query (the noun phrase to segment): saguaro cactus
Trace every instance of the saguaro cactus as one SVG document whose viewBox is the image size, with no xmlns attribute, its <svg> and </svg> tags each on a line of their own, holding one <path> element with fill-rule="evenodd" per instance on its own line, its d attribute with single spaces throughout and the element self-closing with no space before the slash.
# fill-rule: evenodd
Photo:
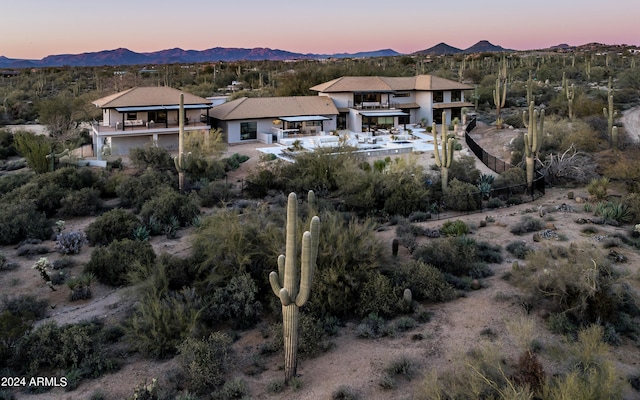
<svg viewBox="0 0 640 400">
<path fill-rule="evenodd" d="M 569 121 L 573 123 L 573 106 L 575 94 L 575 87 L 573 83 L 569 87 L 567 83 L 566 92 L 566 96 L 568 104 L 568 113 Z"/>
<path fill-rule="evenodd" d="M 523 123 L 528 130 L 524 137 L 525 159 L 527 184 L 530 191 L 532 190 L 535 163 L 535 159 L 541 146 L 544 129 L 544 118 L 545 114 L 544 109 L 538 111 L 534 106 L 533 100 L 529 105 L 529 112 L 525 111 L 523 113 Z"/>
<path fill-rule="evenodd" d="M 182 191 L 184 190 L 184 175 L 186 162 L 184 152 L 184 110 L 184 94 L 180 92 L 179 113 L 179 142 L 178 155 L 174 159 L 174 163 L 178 172 L 179 182 L 179 190 Z"/>
<path fill-rule="evenodd" d="M 618 116 L 617 110 L 614 110 L 613 90 L 612 83 L 612 79 L 610 76 L 608 86 L 608 108 L 606 107 L 603 108 L 603 112 L 604 116 L 608 119 L 608 129 L 607 133 L 610 142 L 613 147 L 613 126 L 614 118 Z"/>
<path fill-rule="evenodd" d="M 618 134 L 618 128 L 617 126 L 613 126 L 612 128 L 611 135 L 611 145 L 614 150 L 617 150 L 618 148 L 618 141 L 619 143 Z"/>
<path fill-rule="evenodd" d="M 285 255 L 280 255 L 277 260 L 278 272 L 272 271 L 269 276 L 271 287 L 275 295 L 280 299 L 282 306 L 285 362 L 285 382 L 296 376 L 299 314 L 299 308 L 305 304 L 309 296 L 314 273 L 318 249 L 320 220 L 318 216 L 313 217 L 310 224 L 310 231 L 305 231 L 302 238 L 302 246 L 300 274 L 296 263 L 297 251 L 297 197 L 295 193 L 290 193 L 288 198 L 286 236 L 286 248 Z"/>
<path fill-rule="evenodd" d="M 499 77 L 496 81 L 496 89 L 493 90 L 493 97 L 494 103 L 496 107 L 496 128 L 501 129 L 503 122 L 500 116 L 501 110 L 505 105 L 506 97 L 506 79 L 503 83 Z"/>
<path fill-rule="evenodd" d="M 442 191 L 445 192 L 448 186 L 448 170 L 451 165 L 453 157 L 454 143 L 454 139 L 452 138 L 447 139 L 446 118 L 446 114 L 443 111 L 441 136 L 442 138 L 442 156 L 440 153 L 437 136 L 437 129 L 435 121 L 432 125 L 432 131 L 434 138 L 434 153 L 436 165 L 441 168 L 441 175 Z"/>
</svg>

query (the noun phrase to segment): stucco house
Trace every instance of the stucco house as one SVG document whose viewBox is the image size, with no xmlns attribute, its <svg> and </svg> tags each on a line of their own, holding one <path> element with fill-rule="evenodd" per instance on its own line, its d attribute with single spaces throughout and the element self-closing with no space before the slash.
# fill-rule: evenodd
<svg viewBox="0 0 640 400">
<path fill-rule="evenodd" d="M 94 101 L 92 104 L 102 109 L 102 122 L 93 124 L 92 129 L 94 150 L 98 159 L 107 154 L 120 155 L 127 155 L 130 148 L 139 147 L 152 144 L 161 146 L 171 150 L 177 150 L 178 144 L 180 90 L 169 87 L 135 87 Z M 185 131 L 198 131 L 207 132 L 212 128 L 209 124 L 209 111 L 212 105 L 210 100 L 184 92 Z"/>
<path fill-rule="evenodd" d="M 217 106 L 210 110 L 211 123 L 214 128 L 221 128 L 227 139 L 227 143 L 239 143 L 256 140 L 266 143 L 271 143 L 300 135 L 318 135 L 336 129 L 336 119 L 338 111 L 332 100 L 328 97 L 312 96 L 290 96 L 292 97 L 242 98 L 236 99 Z"/>
<path fill-rule="evenodd" d="M 473 107 L 472 103 L 464 101 L 464 91 L 473 89 L 473 86 L 430 75 L 420 75 L 409 77 L 355 76 L 342 77 L 315 86 L 309 89 L 318 92 L 318 96 L 330 98 L 339 110 L 336 129 L 347 129 L 353 132 L 365 132 L 380 129 L 388 129 L 408 124 L 425 123 L 429 125 L 433 122 L 442 123 L 442 112 L 446 112 L 446 124 L 450 123 L 453 118 L 461 119 L 462 107 Z"/>
</svg>

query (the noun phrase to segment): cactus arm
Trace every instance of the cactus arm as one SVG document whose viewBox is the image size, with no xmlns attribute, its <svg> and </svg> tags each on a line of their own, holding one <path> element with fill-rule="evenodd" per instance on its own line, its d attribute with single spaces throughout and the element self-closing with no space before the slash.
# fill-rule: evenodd
<svg viewBox="0 0 640 400">
<path fill-rule="evenodd" d="M 297 270 L 296 265 L 297 247 L 297 243 L 296 239 L 297 235 L 297 196 L 293 191 L 288 197 L 287 215 L 286 238 L 285 267 L 283 283 L 283 287 L 287 290 L 292 298 L 295 298 L 297 294 Z"/>
<path fill-rule="evenodd" d="M 295 299 L 295 304 L 299 307 L 305 304 L 310 294 L 311 282 L 313 275 L 314 264 L 311 259 L 312 255 L 311 244 L 311 233 L 307 231 L 303 235 L 302 244 L 301 267 L 301 273 L 299 287 L 300 285 L 299 291 Z"/>
</svg>

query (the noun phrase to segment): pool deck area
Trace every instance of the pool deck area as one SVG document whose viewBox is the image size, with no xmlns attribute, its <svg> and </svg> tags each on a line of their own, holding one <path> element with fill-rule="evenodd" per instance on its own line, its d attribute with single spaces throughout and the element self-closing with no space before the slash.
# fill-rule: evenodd
<svg viewBox="0 0 640 400">
<path fill-rule="evenodd" d="M 386 134 L 373 136 L 369 133 L 357 133 L 349 131 L 340 131 L 338 136 L 325 135 L 321 136 L 306 136 L 298 138 L 292 137 L 283 140 L 275 146 L 269 147 L 257 148 L 259 152 L 273 154 L 277 157 L 290 162 L 294 161 L 290 156 L 291 152 L 286 150 L 297 140 L 304 150 L 311 151 L 320 148 L 330 148 L 345 145 L 356 148 L 358 152 L 368 156 L 382 156 L 415 152 L 432 152 L 434 148 L 433 136 L 423 128 L 417 128 L 396 135 Z"/>
</svg>

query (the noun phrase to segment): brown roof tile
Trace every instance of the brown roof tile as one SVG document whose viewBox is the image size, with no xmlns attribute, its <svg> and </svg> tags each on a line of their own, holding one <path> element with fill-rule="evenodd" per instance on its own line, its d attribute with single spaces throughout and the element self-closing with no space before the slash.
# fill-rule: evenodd
<svg viewBox="0 0 640 400">
<path fill-rule="evenodd" d="M 464 90 L 473 89 L 472 86 L 431 75 L 419 75 L 411 77 L 390 77 L 368 76 L 347 76 L 335 79 L 312 87 L 311 90 L 325 93 L 367 91 L 385 91 L 436 90 Z"/>
<path fill-rule="evenodd" d="M 296 96 L 292 97 L 284 97 L 242 98 L 234 100 L 212 108 L 209 113 L 211 117 L 223 120 L 258 119 L 261 118 L 274 118 L 292 116 L 319 115 L 337 115 L 338 111 L 333 102 L 329 97 L 323 96 Z"/>
<path fill-rule="evenodd" d="M 150 106 L 173 105 L 179 104 L 179 97 L 180 93 L 184 93 L 184 104 L 210 104 L 211 102 L 204 98 L 169 87 L 136 87 L 110 95 L 94 101 L 93 104 L 101 108 L 130 107 L 133 106 Z"/>
</svg>

